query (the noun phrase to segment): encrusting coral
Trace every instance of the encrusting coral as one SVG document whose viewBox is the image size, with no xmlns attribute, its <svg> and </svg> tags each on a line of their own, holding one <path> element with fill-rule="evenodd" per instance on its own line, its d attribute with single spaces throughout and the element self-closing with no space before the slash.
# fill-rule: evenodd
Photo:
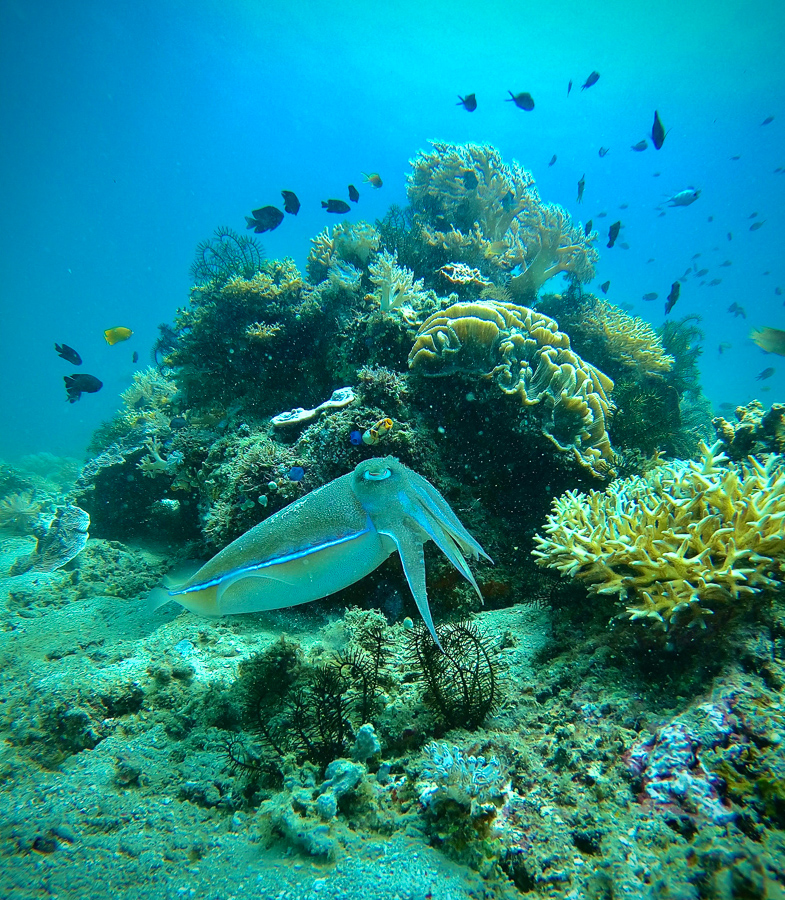
<svg viewBox="0 0 785 900">
<path fill-rule="evenodd" d="M 479 301 L 472 303 L 457 303 L 430 316 L 421 326 L 409 356 L 409 367 L 429 375 L 446 375 L 458 371 L 482 374 L 485 378 L 492 379 L 505 394 L 518 396 L 524 407 L 536 407 L 542 418 L 542 431 L 560 451 L 573 453 L 578 463 L 596 475 L 607 475 L 613 454 L 605 426 L 614 406 L 607 397 L 613 388 L 612 380 L 570 350 L 570 338 L 559 330 L 555 320 L 528 308 L 496 301 Z"/>
<path fill-rule="evenodd" d="M 424 241 L 448 254 L 445 261 L 464 263 L 498 281 L 511 276 L 508 286 L 514 297 L 525 302 L 533 301 L 542 285 L 549 279 L 561 273 L 568 273 L 582 283 L 591 280 L 598 255 L 593 243 L 597 235 L 573 224 L 568 213 L 558 205 L 542 203 L 536 188 L 533 176 L 516 161 L 505 165 L 498 150 L 492 146 L 470 143 L 458 145 L 435 141 L 432 152 L 421 151 L 411 163 L 413 172 L 408 176 L 407 194 L 418 215 Z"/>
<path fill-rule="evenodd" d="M 616 481 L 603 492 L 567 492 L 555 500 L 541 535 L 535 536 L 536 549 L 532 551 L 539 565 L 553 568 L 586 584 L 592 594 L 617 594 L 631 620 L 642 619 L 663 629 L 698 624 L 705 627 L 706 617 L 722 610 L 732 612 L 748 606 L 751 599 L 765 588 L 777 586 L 785 553 L 785 473 L 782 456 L 772 454 L 765 464 L 751 456 L 745 465 L 729 464 L 718 442 L 711 447 L 701 444 L 701 461 L 676 461 L 663 465 L 645 476 Z"/>
<path fill-rule="evenodd" d="M 378 302 L 381 311 L 385 313 L 405 305 L 415 308 L 428 298 L 421 279 L 415 281 L 413 273 L 409 269 L 400 267 L 397 260 L 397 250 L 392 253 L 381 251 L 369 268 L 369 276 L 376 289 L 370 296 Z"/>
<path fill-rule="evenodd" d="M 718 440 L 722 443 L 723 450 L 731 459 L 738 460 L 750 454 L 785 451 L 785 404 L 775 403 L 767 412 L 759 401 L 754 400 L 744 406 L 737 406 L 734 412 L 736 422 L 730 422 L 723 417 L 716 417 L 711 421 Z"/>
</svg>

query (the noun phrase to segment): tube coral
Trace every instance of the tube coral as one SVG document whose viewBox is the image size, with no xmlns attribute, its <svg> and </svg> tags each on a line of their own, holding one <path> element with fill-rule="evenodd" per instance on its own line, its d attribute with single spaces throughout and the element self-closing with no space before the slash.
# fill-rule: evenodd
<svg viewBox="0 0 785 900">
<path fill-rule="evenodd" d="M 535 536 L 536 549 L 532 551 L 538 565 L 553 568 L 586 584 L 591 594 L 617 594 L 630 619 L 651 623 L 666 631 L 676 626 L 701 624 L 716 611 L 744 607 L 765 588 L 777 586 L 785 556 L 785 471 L 782 457 L 773 453 L 764 464 L 752 456 L 744 466 L 729 464 L 718 442 L 711 447 L 701 444 L 701 461 L 673 461 L 644 476 L 617 481 L 603 492 L 568 492 L 555 500 L 542 534 Z"/>
</svg>

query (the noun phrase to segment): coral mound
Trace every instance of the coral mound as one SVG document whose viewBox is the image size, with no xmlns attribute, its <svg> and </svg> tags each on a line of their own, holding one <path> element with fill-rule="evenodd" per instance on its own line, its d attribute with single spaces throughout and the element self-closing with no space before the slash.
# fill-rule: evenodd
<svg viewBox="0 0 785 900">
<path fill-rule="evenodd" d="M 607 396 L 613 389 L 612 380 L 570 350 L 569 336 L 559 331 L 555 320 L 528 308 L 497 301 L 479 301 L 455 304 L 429 317 L 420 328 L 409 356 L 409 366 L 431 375 L 445 375 L 456 371 L 478 372 L 493 380 L 505 394 L 518 396 L 523 406 L 537 407 L 543 418 L 542 431 L 562 452 L 572 451 L 579 464 L 598 475 L 606 474 L 613 454 L 606 430 L 606 422 L 613 408 Z"/>
<path fill-rule="evenodd" d="M 673 461 L 644 476 L 614 482 L 605 492 L 568 492 L 555 500 L 542 535 L 535 536 L 537 564 L 556 569 L 587 584 L 591 594 L 618 594 L 632 620 L 642 619 L 666 630 L 675 626 L 706 624 L 706 617 L 723 609 L 732 612 L 747 605 L 753 596 L 780 583 L 771 576 L 780 573 L 785 554 L 785 473 L 782 456 L 772 454 L 764 465 L 752 456 L 744 466 L 729 464 L 718 443 L 709 448 L 701 442 L 701 461 Z"/>
</svg>

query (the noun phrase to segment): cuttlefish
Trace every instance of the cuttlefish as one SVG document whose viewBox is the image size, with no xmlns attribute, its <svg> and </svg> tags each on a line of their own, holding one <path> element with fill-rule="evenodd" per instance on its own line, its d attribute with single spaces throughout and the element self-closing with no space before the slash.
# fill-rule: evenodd
<svg viewBox="0 0 785 900">
<path fill-rule="evenodd" d="M 172 599 L 191 611 L 204 615 L 215 616 L 279 609 L 323 598 L 352 584 L 372 572 L 396 550 L 400 556 L 404 573 L 422 617 L 437 644 L 438 642 L 427 598 L 423 547 L 431 539 L 483 599 L 465 557 L 491 559 L 461 523 L 445 499 L 430 482 L 391 456 L 363 461 L 353 471 L 326 484 L 284 508 L 228 545 L 182 584 L 156 588 L 150 598 L 153 609 Z"/>
</svg>

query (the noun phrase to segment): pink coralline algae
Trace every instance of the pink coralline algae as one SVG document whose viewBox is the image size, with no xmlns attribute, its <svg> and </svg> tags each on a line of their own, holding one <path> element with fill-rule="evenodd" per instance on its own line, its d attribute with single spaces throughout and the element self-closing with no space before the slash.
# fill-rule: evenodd
<svg viewBox="0 0 785 900">
<path fill-rule="evenodd" d="M 701 758 L 702 752 L 732 743 L 737 722 L 727 699 L 699 705 L 636 744 L 629 752 L 627 760 L 629 771 L 642 781 L 643 789 L 641 797 L 680 815 L 704 817 L 717 824 L 723 824 L 733 820 L 736 814 L 724 804 L 718 793 L 723 781 L 706 768 Z"/>
</svg>

